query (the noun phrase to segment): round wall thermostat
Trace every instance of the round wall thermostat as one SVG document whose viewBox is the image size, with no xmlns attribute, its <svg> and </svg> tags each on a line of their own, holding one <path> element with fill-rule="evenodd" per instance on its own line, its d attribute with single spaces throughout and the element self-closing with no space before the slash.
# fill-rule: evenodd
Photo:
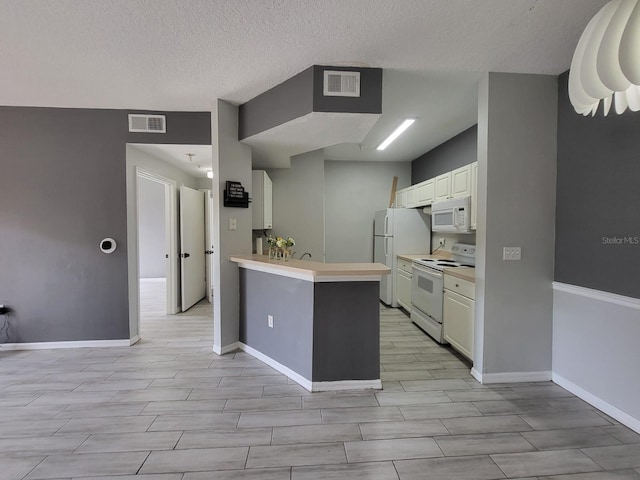
<svg viewBox="0 0 640 480">
<path fill-rule="evenodd" d="M 100 249 L 103 253 L 108 254 L 113 253 L 116 249 L 117 245 L 115 240 L 111 238 L 104 238 L 100 243 Z"/>
</svg>

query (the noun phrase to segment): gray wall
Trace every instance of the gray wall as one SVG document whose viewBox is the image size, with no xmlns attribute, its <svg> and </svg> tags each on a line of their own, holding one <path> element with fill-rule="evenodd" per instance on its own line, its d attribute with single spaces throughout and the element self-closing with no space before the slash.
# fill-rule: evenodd
<svg viewBox="0 0 640 480">
<path fill-rule="evenodd" d="M 209 116 L 201 113 L 167 113 L 167 135 L 128 134 L 127 111 L 14 107 L 0 107 L 0 162 L 4 187 L 0 191 L 0 256 L 0 297 L 15 309 L 7 342 L 28 342 L 123 339 L 129 338 L 127 260 L 127 224 L 125 166 L 125 146 L 127 142 L 209 144 L 210 140 Z M 119 243 L 118 251 L 110 255 L 102 254 L 98 248 L 99 241 L 109 235 Z"/>
<path fill-rule="evenodd" d="M 478 153 L 477 149 L 478 131 L 477 125 L 471 127 L 442 144 L 419 157 L 411 162 L 411 185 L 416 184 L 460 167 L 467 165 L 476 161 Z"/>
<path fill-rule="evenodd" d="M 324 173 L 324 158 L 322 149 L 301 155 L 291 157 L 291 167 L 287 169 L 269 169 L 267 172 L 273 183 L 273 227 L 270 232 L 272 235 L 291 236 L 297 241 L 293 249 L 296 253 L 296 259 L 305 252 L 311 252 L 313 260 L 322 262 L 324 258 L 324 194 L 325 190 Z"/>
<path fill-rule="evenodd" d="M 138 178 L 139 238 L 139 254 L 140 278 L 166 278 L 166 263 L 165 254 L 168 254 L 165 236 L 165 196 L 164 185 L 145 178 Z"/>
<path fill-rule="evenodd" d="M 379 282 L 338 282 L 316 283 L 240 268 L 240 341 L 284 365 L 308 380 L 315 382 L 349 380 L 372 380 L 380 378 L 379 355 Z M 268 327 L 268 315 L 274 315 L 274 328 Z"/>
<path fill-rule="evenodd" d="M 474 368 L 484 374 L 515 372 L 545 372 L 547 376 L 551 370 L 552 299 L 553 295 L 551 284 L 553 279 L 556 154 L 557 78 L 550 76 L 491 73 L 482 80 L 479 92 L 478 153 L 478 212 L 476 288 L 476 334 Z M 502 261 L 503 246 L 522 246 L 522 261 Z"/>
<path fill-rule="evenodd" d="M 239 121 L 238 138 L 243 139 L 310 113 L 313 109 L 313 66 L 305 70 L 243 104 L 239 108 Z"/>
<path fill-rule="evenodd" d="M 640 150 L 640 116 L 632 112 L 604 117 L 600 111 L 596 117 L 578 115 L 570 105 L 567 90 L 568 73 L 559 78 L 557 199 L 555 279 L 561 282 L 619 294 L 640 299 L 640 277 L 636 268 L 640 263 L 640 243 L 603 243 L 603 237 L 640 238 L 640 162 L 637 155 Z"/>
<path fill-rule="evenodd" d="M 382 110 L 382 69 L 376 68 L 336 67 L 315 65 L 286 80 L 278 85 L 239 106 L 239 119 L 238 138 L 242 140 L 246 138 L 312 112 L 370 113 L 379 114 Z M 360 72 L 360 97 L 323 96 L 323 78 L 325 70 L 348 71 L 355 71 Z"/>
<path fill-rule="evenodd" d="M 389 201 L 393 177 L 398 175 L 398 188 L 403 188 L 410 185 L 410 164 L 406 162 L 357 162 L 325 161 L 325 245 L 327 262 L 373 262 L 373 220 L 375 211 L 387 208 Z"/>
<path fill-rule="evenodd" d="M 559 77 L 558 100 L 558 159 L 557 182 L 555 281 L 631 297 L 629 301 L 618 296 L 589 290 L 558 287 L 554 292 L 553 341 L 553 364 L 554 380 L 572 390 L 619 420 L 640 432 L 640 382 L 627 380 L 638 377 L 640 325 L 639 301 L 640 295 L 640 278 L 637 267 L 640 263 L 640 244 L 604 244 L 601 237 L 640 237 L 640 188 L 640 165 L 638 161 L 640 120 L 637 113 L 627 112 L 621 115 L 583 117 L 574 111 L 568 99 L 567 86 L 568 74 Z"/>
<path fill-rule="evenodd" d="M 380 378 L 380 331 L 379 282 L 329 282 L 314 284 L 313 357 L 313 382 L 349 380 L 374 380 Z"/>
<path fill-rule="evenodd" d="M 382 92 L 383 70 L 378 68 L 336 67 L 315 65 L 313 68 L 313 112 L 341 112 L 378 114 L 382 113 Z M 323 92 L 324 82 L 324 70 L 339 71 L 345 71 L 360 72 L 360 97 L 324 96 Z"/>
<path fill-rule="evenodd" d="M 240 304 L 240 341 L 284 365 L 308 380 L 312 380 L 314 289 L 314 283 L 306 281 L 240 268 L 240 283 L 241 287 Z M 274 328 L 268 327 L 268 315 L 274 315 Z"/>
<path fill-rule="evenodd" d="M 251 254 L 252 250 L 251 240 L 252 236 L 252 212 L 250 208 L 240 208 L 224 207 L 222 200 L 226 181 L 234 181 L 241 182 L 247 192 L 252 192 L 251 149 L 238 141 L 238 107 L 220 99 L 213 103 L 211 117 L 214 179 L 218 180 L 214 188 L 214 222 L 219 224 L 213 244 L 219 246 L 214 251 L 214 272 L 213 276 L 214 292 L 214 351 L 221 354 L 228 348 L 233 349 L 239 338 L 239 278 L 237 264 L 231 262 L 227 259 L 233 255 Z M 229 218 L 235 218 L 237 222 L 237 230 L 228 230 Z"/>
</svg>

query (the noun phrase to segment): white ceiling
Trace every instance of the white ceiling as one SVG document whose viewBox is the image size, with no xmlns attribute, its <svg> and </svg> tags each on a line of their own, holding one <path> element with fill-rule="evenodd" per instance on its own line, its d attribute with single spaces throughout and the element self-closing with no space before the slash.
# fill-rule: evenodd
<svg viewBox="0 0 640 480">
<path fill-rule="evenodd" d="M 403 88 L 418 88 L 420 81 L 429 86 L 420 97 L 413 97 L 400 88 L 396 104 L 385 97 L 383 116 L 361 144 L 332 147 L 326 151 L 327 158 L 358 159 L 409 110 L 414 109 L 422 120 L 411 128 L 391 159 L 414 157 L 464 129 L 471 123 L 475 106 L 473 87 L 480 71 L 558 74 L 568 69 L 576 43 L 587 22 L 608 0 L 153 0 L 50 0 L 44 1 L 0 0 L 0 105 L 39 106 L 152 110 L 210 111 L 212 101 L 219 98 L 239 105 L 312 65 L 367 65 L 385 69 L 385 83 L 395 77 L 397 85 L 407 84 Z"/>
<path fill-rule="evenodd" d="M 186 145 L 164 144 L 130 144 L 131 146 L 140 150 L 154 157 L 164 161 L 197 178 L 203 178 L 207 176 L 207 170 L 212 170 L 212 149 L 211 145 Z M 193 154 L 190 159 L 189 154 Z"/>
</svg>

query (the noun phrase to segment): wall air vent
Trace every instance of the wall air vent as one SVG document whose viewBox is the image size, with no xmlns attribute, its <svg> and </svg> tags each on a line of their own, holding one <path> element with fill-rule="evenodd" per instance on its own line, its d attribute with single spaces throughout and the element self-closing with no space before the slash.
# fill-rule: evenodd
<svg viewBox="0 0 640 480">
<path fill-rule="evenodd" d="M 154 115 L 132 114 L 128 114 L 129 124 L 129 132 L 154 133 L 166 133 L 166 119 L 165 115 Z"/>
<path fill-rule="evenodd" d="M 360 72 L 340 71 L 336 71 L 324 70 L 324 77 L 323 96 L 360 97 Z"/>
</svg>

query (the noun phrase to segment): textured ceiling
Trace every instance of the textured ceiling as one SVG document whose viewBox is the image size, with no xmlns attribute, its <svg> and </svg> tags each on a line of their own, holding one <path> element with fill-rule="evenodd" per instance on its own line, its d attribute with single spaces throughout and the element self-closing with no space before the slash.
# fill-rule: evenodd
<svg viewBox="0 0 640 480">
<path fill-rule="evenodd" d="M 411 72 L 473 72 L 496 71 L 557 74 L 569 68 L 571 56 L 583 27 L 607 0 L 216 0 L 0 0 L 0 105 L 19 105 L 169 110 L 210 110 L 212 100 L 219 98 L 235 103 L 245 102 L 313 64 L 359 64 Z"/>
</svg>

